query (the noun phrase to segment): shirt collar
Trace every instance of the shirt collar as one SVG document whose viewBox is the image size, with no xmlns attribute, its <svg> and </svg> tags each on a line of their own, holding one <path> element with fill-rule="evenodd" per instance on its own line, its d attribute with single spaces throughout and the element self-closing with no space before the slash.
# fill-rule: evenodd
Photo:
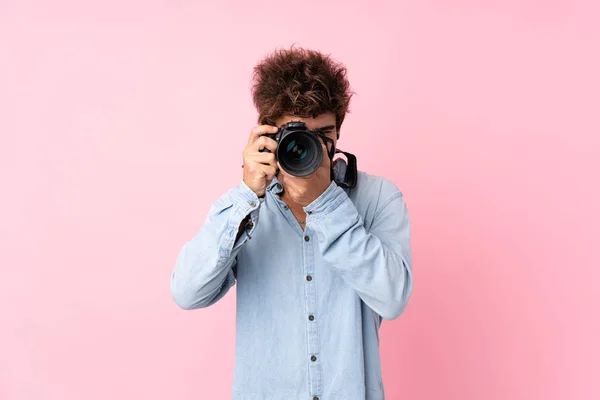
<svg viewBox="0 0 600 400">
<path fill-rule="evenodd" d="M 267 188 L 268 190 L 273 192 L 273 193 L 278 195 L 282 193 L 283 191 L 283 187 L 279 180 L 277 178 L 275 176 Z"/>
</svg>

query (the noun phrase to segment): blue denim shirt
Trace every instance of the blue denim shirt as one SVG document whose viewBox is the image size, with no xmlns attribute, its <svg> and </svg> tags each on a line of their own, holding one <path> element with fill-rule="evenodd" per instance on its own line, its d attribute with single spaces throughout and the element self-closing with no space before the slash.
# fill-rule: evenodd
<svg viewBox="0 0 600 400">
<path fill-rule="evenodd" d="M 307 216 L 305 231 L 279 196 L 283 188 L 276 178 L 268 187 L 265 196 L 260 199 L 242 182 L 228 191 L 213 204 L 201 229 L 180 251 L 171 279 L 171 293 L 176 303 L 183 309 L 196 309 L 210 306 L 220 300 L 236 283 L 236 355 L 232 399 L 273 400 L 385 399 L 381 374 L 378 331 L 383 319 L 391 320 L 403 313 L 412 291 L 412 262 L 408 214 L 403 195 L 391 181 L 359 171 L 357 185 L 354 189 L 343 189 L 333 182 L 325 192 L 305 209 Z M 248 214 L 253 221 L 236 241 L 240 224 Z M 335 173 L 339 176 L 345 172 L 345 162 L 336 162 Z"/>
</svg>

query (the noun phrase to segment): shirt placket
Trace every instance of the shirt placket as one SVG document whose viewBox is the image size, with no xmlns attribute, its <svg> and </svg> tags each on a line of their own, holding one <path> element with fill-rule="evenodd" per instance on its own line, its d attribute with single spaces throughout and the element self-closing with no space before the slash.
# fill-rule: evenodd
<svg viewBox="0 0 600 400">
<path fill-rule="evenodd" d="M 310 400 L 318 400 L 322 389 L 322 376 L 320 354 L 318 330 L 318 323 L 316 281 L 317 277 L 314 276 L 314 247 L 311 233 L 307 227 L 303 240 L 303 253 L 304 255 L 303 266 L 306 278 L 305 283 L 305 306 L 307 333 L 307 341 L 309 380 L 309 390 L 311 394 Z"/>
</svg>

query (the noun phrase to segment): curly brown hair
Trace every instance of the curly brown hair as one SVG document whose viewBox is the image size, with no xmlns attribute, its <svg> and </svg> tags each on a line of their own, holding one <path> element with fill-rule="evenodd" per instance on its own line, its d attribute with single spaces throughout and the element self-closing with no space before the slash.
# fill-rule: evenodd
<svg viewBox="0 0 600 400">
<path fill-rule="evenodd" d="M 330 112 L 336 115 L 336 126 L 338 134 L 345 117 L 349 110 L 350 99 L 353 95 L 347 77 L 347 69 L 341 64 L 333 60 L 330 56 L 314 50 L 292 47 L 288 49 L 279 49 L 274 51 L 255 66 L 253 74 L 252 91 L 253 102 L 259 114 L 257 123 L 274 125 L 277 119 L 286 115 L 291 115 L 303 118 L 314 118 L 324 113 Z"/>
</svg>

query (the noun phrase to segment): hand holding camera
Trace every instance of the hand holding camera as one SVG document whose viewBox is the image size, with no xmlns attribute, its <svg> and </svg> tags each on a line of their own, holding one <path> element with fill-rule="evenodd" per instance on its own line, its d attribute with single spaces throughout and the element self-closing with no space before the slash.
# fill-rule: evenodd
<svg viewBox="0 0 600 400">
<path fill-rule="evenodd" d="M 247 145 L 243 152 L 243 180 L 250 189 L 256 193 L 258 197 L 264 196 L 267 187 L 275 176 L 278 168 L 275 156 L 275 152 L 277 148 L 277 142 L 266 135 L 276 133 L 278 128 L 267 125 L 261 125 L 252 129 Z M 271 152 L 264 152 L 265 149 Z"/>
</svg>

